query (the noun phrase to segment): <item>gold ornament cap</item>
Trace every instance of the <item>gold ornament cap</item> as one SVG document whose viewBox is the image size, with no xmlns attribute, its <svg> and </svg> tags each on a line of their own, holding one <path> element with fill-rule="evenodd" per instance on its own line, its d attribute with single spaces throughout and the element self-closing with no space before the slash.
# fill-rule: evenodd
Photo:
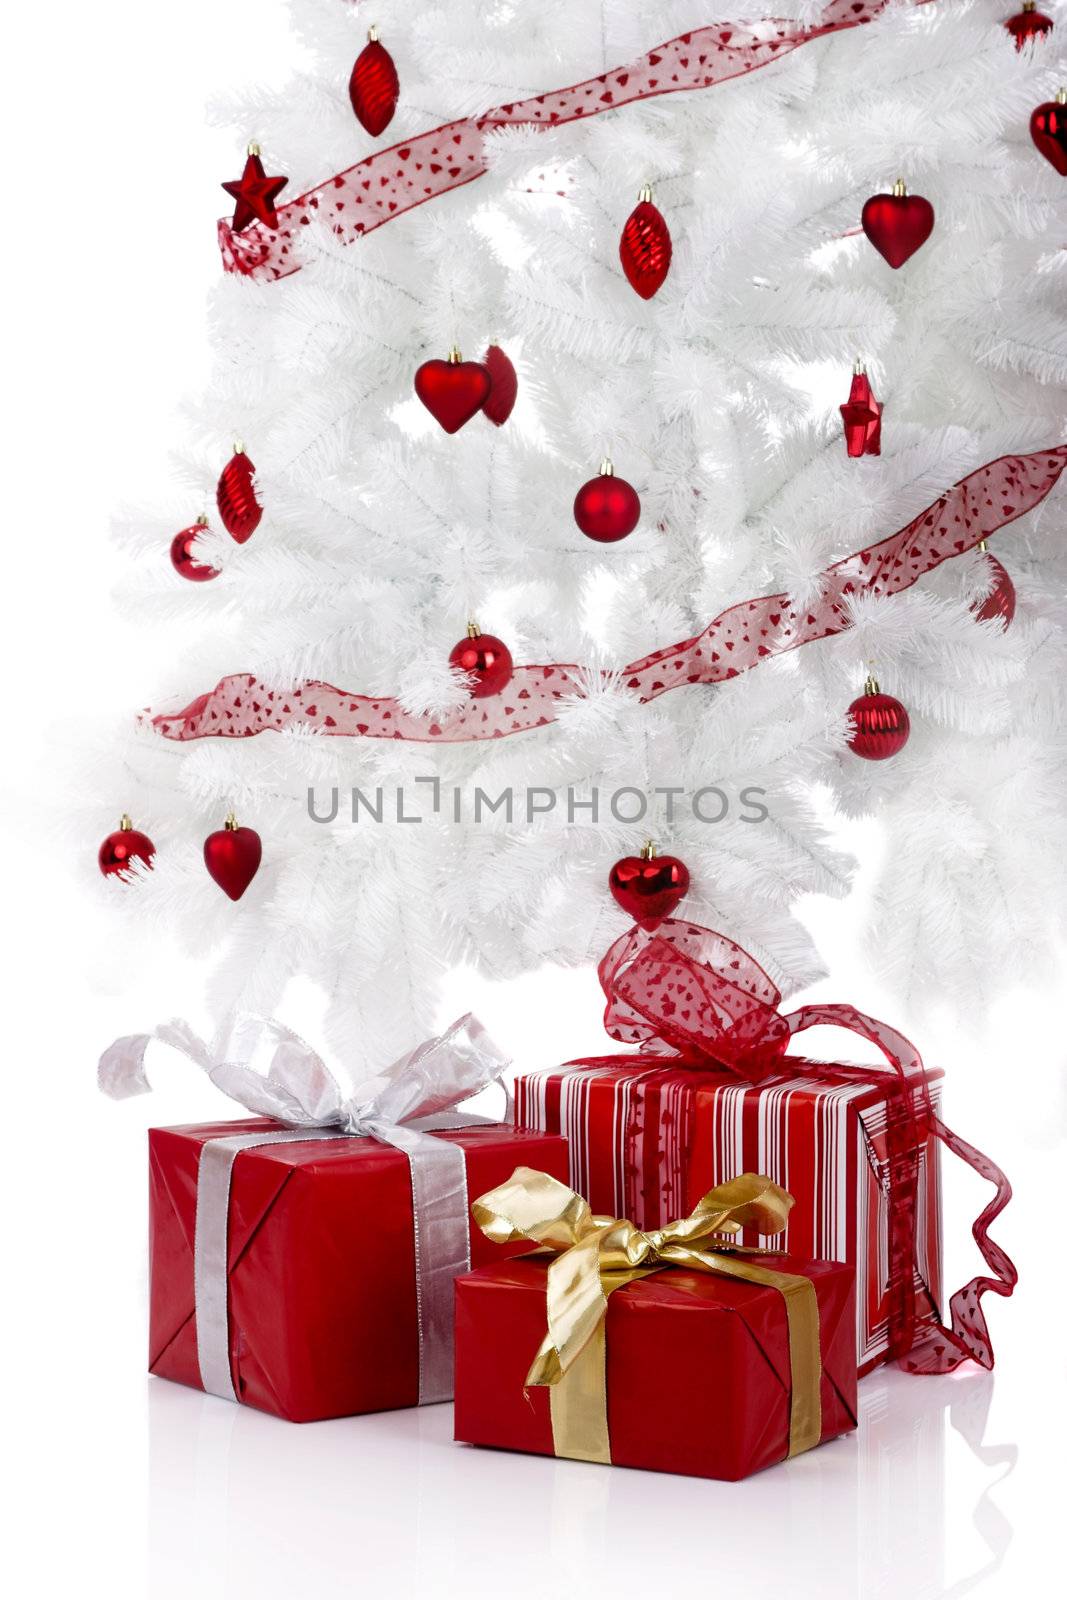
<svg viewBox="0 0 1067 1600">
<path fill-rule="evenodd" d="M 475 620 L 469 620 L 467 624 L 467 635 L 469 639 L 475 639 L 481 636 L 481 629 Z"/>
<path fill-rule="evenodd" d="M 640 852 L 641 860 L 650 861 L 656 858 L 657 852 L 656 846 L 654 840 L 646 840 Z"/>
<path fill-rule="evenodd" d="M 1060 87 L 1055 96 L 1056 103 L 1062 105 L 1067 104 L 1067 88 Z"/>
<path fill-rule="evenodd" d="M 880 691 L 878 682 L 871 671 L 867 676 L 864 689 L 864 695 L 869 696 L 879 695 Z"/>
<path fill-rule="evenodd" d="M 646 184 L 641 187 L 638 196 L 638 203 L 652 203 L 653 199 L 653 191 L 651 185 Z"/>
<path fill-rule="evenodd" d="M 225 831 L 233 832 L 238 831 L 238 823 L 236 817 L 235 812 L 231 810 L 226 817 L 224 825 Z"/>
<path fill-rule="evenodd" d="M 380 37 L 379 30 L 377 25 L 371 25 L 368 29 L 367 39 L 369 43 L 379 42 Z"/>
<path fill-rule="evenodd" d="M 854 361 L 853 366 L 853 373 L 855 376 L 866 375 L 866 368 L 865 363 L 861 358 L 857 357 Z"/>
<path fill-rule="evenodd" d="M 907 194 L 907 188 L 903 178 L 899 178 L 894 182 L 891 193 L 895 197 L 905 197 Z"/>
<path fill-rule="evenodd" d="M 250 141 L 247 146 L 247 155 L 251 157 L 261 157 L 261 148 L 259 143 L 255 141 Z"/>
<path fill-rule="evenodd" d="M 119 828 L 121 832 L 133 831 L 133 821 L 129 814 L 124 812 L 120 817 Z"/>
<path fill-rule="evenodd" d="M 609 477 L 614 475 L 614 467 L 610 458 L 604 457 L 601 462 L 599 470 L 600 475 Z"/>
<path fill-rule="evenodd" d="M 457 346 L 453 345 L 449 352 L 447 359 L 449 364 L 460 364 L 462 360 L 461 352 Z"/>
</svg>

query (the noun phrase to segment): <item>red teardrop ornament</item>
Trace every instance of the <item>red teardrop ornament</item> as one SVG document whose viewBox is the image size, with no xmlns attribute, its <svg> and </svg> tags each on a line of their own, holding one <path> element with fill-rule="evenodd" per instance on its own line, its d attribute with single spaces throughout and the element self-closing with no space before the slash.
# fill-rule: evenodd
<svg viewBox="0 0 1067 1600">
<path fill-rule="evenodd" d="M 243 450 L 237 449 L 219 477 L 217 489 L 217 505 L 223 525 L 237 543 L 242 544 L 248 540 L 259 525 L 262 515 L 262 507 L 256 497 L 254 464 Z"/>
<path fill-rule="evenodd" d="M 206 518 L 182 530 L 174 536 L 170 548 L 170 559 L 177 573 L 188 581 L 197 582 L 208 581 L 220 575 L 219 570 L 201 561 L 197 556 L 195 546 L 199 537 L 207 528 Z"/>
<path fill-rule="evenodd" d="M 1062 176 L 1067 176 L 1067 101 L 1058 98 L 1042 104 L 1033 111 L 1030 121 L 1030 131 L 1033 142 L 1038 150 Z"/>
<path fill-rule="evenodd" d="M 597 542 L 616 542 L 628 536 L 637 525 L 640 517 L 641 505 L 638 494 L 629 483 L 613 474 L 608 463 L 604 465 L 600 474 L 583 485 L 575 497 L 573 512 L 578 527 L 587 537 Z"/>
<path fill-rule="evenodd" d="M 106 877 L 117 876 L 126 880 L 131 875 L 130 868 L 136 860 L 151 868 L 156 847 L 147 835 L 133 828 L 130 818 L 124 815 L 121 821 L 120 828 L 106 837 L 99 848 L 98 861 L 101 873 Z"/>
<path fill-rule="evenodd" d="M 1007 20 L 1004 25 L 1015 40 L 1017 50 L 1021 50 L 1026 44 L 1051 32 L 1054 26 L 1052 19 L 1038 11 L 1033 3 Z"/>
<path fill-rule="evenodd" d="M 489 374 L 491 382 L 491 390 L 482 408 L 484 415 L 497 427 L 502 426 L 510 416 L 517 398 L 517 374 L 513 364 L 503 349 L 494 344 L 487 349 L 482 363 Z"/>
<path fill-rule="evenodd" d="M 470 691 L 473 698 L 480 698 L 499 693 L 510 682 L 513 672 L 513 661 L 507 646 L 495 636 L 476 633 L 459 641 L 450 652 L 449 660 L 451 665 L 470 675 L 474 681 Z"/>
<path fill-rule="evenodd" d="M 985 559 L 990 569 L 991 587 L 985 599 L 975 604 L 972 609 L 979 620 L 1001 620 L 1006 629 L 1014 618 L 1016 606 L 1016 590 L 1009 573 L 998 559 L 986 552 Z"/>
<path fill-rule="evenodd" d="M 850 704 L 849 714 L 853 724 L 853 731 L 848 739 L 849 746 L 855 754 L 869 760 L 882 760 L 897 754 L 907 742 L 910 732 L 910 720 L 906 709 L 900 701 L 891 696 L 869 690 Z"/>
<path fill-rule="evenodd" d="M 935 219 L 934 210 L 930 202 L 921 196 L 895 192 L 878 194 L 868 199 L 863 208 L 861 221 L 864 233 L 892 268 L 899 268 L 925 243 L 933 229 Z"/>
<path fill-rule="evenodd" d="M 350 77 L 349 92 L 353 111 L 365 130 L 373 137 L 380 135 L 393 118 L 399 94 L 399 80 L 393 58 L 372 32 L 372 36 L 356 60 Z"/>
<path fill-rule="evenodd" d="M 423 363 L 415 373 L 414 387 L 418 397 L 447 433 L 454 434 L 482 409 L 490 396 L 492 382 L 489 371 L 482 363 L 464 361 L 455 358 L 447 361 L 435 359 Z"/>
<path fill-rule="evenodd" d="M 854 458 L 866 455 L 880 455 L 881 423 L 882 407 L 873 394 L 865 372 L 854 372 L 848 401 L 839 408 L 842 416 L 847 454 Z"/>
<path fill-rule="evenodd" d="M 233 901 L 239 900 L 256 874 L 262 859 L 262 842 L 258 833 L 250 827 L 238 827 L 231 816 L 224 828 L 209 835 L 205 841 L 203 849 L 205 865 L 210 876 Z"/>
<path fill-rule="evenodd" d="M 619 245 L 620 261 L 628 281 L 638 295 L 647 300 L 656 294 L 667 277 L 672 257 L 672 242 L 665 219 L 651 200 L 649 190 L 642 190 L 642 197 L 624 225 Z"/>
<path fill-rule="evenodd" d="M 672 913 L 689 889 L 690 881 L 688 869 L 680 859 L 670 856 L 646 855 L 630 856 L 616 862 L 609 875 L 609 887 L 616 902 L 642 929 L 651 930 Z"/>
</svg>

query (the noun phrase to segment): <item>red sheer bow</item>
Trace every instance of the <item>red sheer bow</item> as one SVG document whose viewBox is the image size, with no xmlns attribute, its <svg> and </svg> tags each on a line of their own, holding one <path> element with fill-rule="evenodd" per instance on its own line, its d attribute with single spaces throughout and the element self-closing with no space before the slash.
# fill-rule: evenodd
<svg viewBox="0 0 1067 1600">
<path fill-rule="evenodd" d="M 988 1227 L 1011 1199 L 1011 1187 L 1001 1169 L 945 1126 L 935 1112 L 920 1054 L 899 1031 L 845 1003 L 813 1004 L 782 1014 L 780 991 L 749 952 L 721 934 L 686 921 L 669 919 L 652 933 L 636 927 L 610 947 L 597 969 L 607 998 L 605 1025 L 613 1039 L 640 1043 L 643 1050 L 689 1066 L 726 1070 L 757 1084 L 785 1072 L 877 1084 L 886 1090 L 888 1122 L 890 1201 L 890 1354 L 912 1372 L 946 1373 L 970 1358 L 990 1369 L 995 1359 L 981 1301 L 986 1290 L 1010 1297 L 1018 1277 L 1010 1257 L 989 1237 Z M 977 1277 L 950 1298 L 951 1326 L 917 1326 L 913 1273 L 918 1152 L 930 1133 L 995 1186 L 996 1193 L 971 1230 L 991 1274 Z M 887 1066 L 847 1066 L 784 1056 L 793 1035 L 817 1025 L 838 1025 L 873 1042 L 886 1058 Z"/>
</svg>

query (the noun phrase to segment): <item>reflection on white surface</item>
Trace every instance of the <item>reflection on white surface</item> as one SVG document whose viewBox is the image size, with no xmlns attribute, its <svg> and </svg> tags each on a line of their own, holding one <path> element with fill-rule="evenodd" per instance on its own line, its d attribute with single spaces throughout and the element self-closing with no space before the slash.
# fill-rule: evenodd
<svg viewBox="0 0 1067 1600">
<path fill-rule="evenodd" d="M 156 1380 L 150 1386 L 149 1600 L 227 1597 L 399 1593 L 516 1596 L 572 1595 L 579 1588 L 625 1596 L 742 1583 L 745 1596 L 846 1597 L 850 1600 L 945 1600 L 985 1586 L 1000 1569 L 1012 1530 L 988 1494 L 1015 1464 L 1015 1446 L 982 1444 L 993 1379 L 984 1374 L 920 1380 L 895 1371 L 875 1374 L 862 1383 L 860 1431 L 738 1485 L 732 1485 L 474 1449 L 451 1443 L 451 1406 L 441 1406 L 299 1427 Z M 951 1460 L 957 1492 L 950 1495 L 946 1469 Z"/>
</svg>

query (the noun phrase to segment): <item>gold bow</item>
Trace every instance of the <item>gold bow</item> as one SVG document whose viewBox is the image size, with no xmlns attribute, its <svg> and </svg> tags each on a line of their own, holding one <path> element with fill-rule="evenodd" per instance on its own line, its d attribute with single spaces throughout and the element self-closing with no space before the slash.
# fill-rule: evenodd
<svg viewBox="0 0 1067 1600">
<path fill-rule="evenodd" d="M 790 1457 L 815 1446 L 821 1435 L 819 1308 L 813 1284 L 807 1277 L 773 1271 L 741 1255 L 759 1254 L 730 1241 L 747 1225 L 768 1236 L 783 1230 L 794 1198 L 764 1175 L 745 1174 L 708 1192 L 689 1216 L 646 1234 L 626 1220 L 595 1216 L 584 1198 L 547 1174 L 520 1166 L 509 1180 L 473 1202 L 472 1214 L 485 1235 L 498 1244 L 528 1239 L 557 1253 L 547 1270 L 547 1332 L 528 1373 L 527 1386 L 549 1386 L 554 1449 L 557 1456 L 611 1463 L 607 1410 L 605 1323 L 608 1297 L 614 1290 L 666 1267 L 677 1266 L 730 1276 L 777 1289 L 785 1301 L 791 1366 Z"/>
</svg>

